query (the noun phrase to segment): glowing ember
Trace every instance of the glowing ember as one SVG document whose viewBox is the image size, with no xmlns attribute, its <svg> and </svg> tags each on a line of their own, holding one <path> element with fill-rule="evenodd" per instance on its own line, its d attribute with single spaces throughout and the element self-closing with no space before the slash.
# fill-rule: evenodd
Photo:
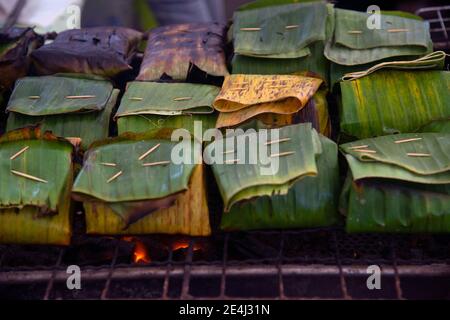
<svg viewBox="0 0 450 320">
<path fill-rule="evenodd" d="M 172 251 L 176 251 L 181 249 L 185 249 L 189 248 L 189 241 L 178 241 L 172 244 Z M 202 246 L 198 243 L 194 243 L 193 250 L 194 251 L 202 250 Z"/>
<path fill-rule="evenodd" d="M 140 241 L 136 238 L 127 236 L 122 238 L 124 241 L 136 243 L 135 244 L 133 255 L 133 259 L 134 263 L 145 263 L 147 264 L 151 262 L 151 260 L 148 254 L 147 249 L 143 242 Z"/>
</svg>

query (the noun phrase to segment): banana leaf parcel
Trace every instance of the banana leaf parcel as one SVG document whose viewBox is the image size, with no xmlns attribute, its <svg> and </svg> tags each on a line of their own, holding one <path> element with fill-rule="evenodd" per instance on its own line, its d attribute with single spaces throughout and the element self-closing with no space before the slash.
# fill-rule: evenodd
<svg viewBox="0 0 450 320">
<path fill-rule="evenodd" d="M 324 91 L 317 91 L 322 83 L 321 79 L 294 75 L 275 75 L 271 76 L 259 75 L 237 75 L 233 74 L 225 78 L 222 89 L 214 102 L 214 108 L 220 112 L 216 126 L 218 128 L 227 128 L 239 126 L 256 119 L 269 126 L 275 127 L 302 122 L 311 122 L 320 133 L 327 135 L 331 132 L 326 100 Z"/>
<path fill-rule="evenodd" d="M 365 77 L 350 81 L 345 81 L 340 84 L 342 99 L 340 110 L 340 126 L 343 136 L 359 139 L 389 134 L 415 132 L 424 126 L 434 121 L 450 119 L 450 72 L 433 70 L 423 71 L 412 71 L 382 70 Z"/>
<path fill-rule="evenodd" d="M 342 211 L 347 215 L 347 231 L 352 232 L 425 232 L 429 233 L 450 232 L 450 133 L 411 133 L 385 136 L 357 141 L 339 146 L 351 169 L 342 194 L 340 206 Z"/>
<path fill-rule="evenodd" d="M 142 37 L 141 33 L 131 29 L 119 27 L 96 27 L 94 28 L 74 29 L 61 32 L 56 37 L 53 42 L 49 43 L 34 51 L 31 55 L 35 71 L 40 75 L 49 75 L 59 73 L 76 73 L 91 74 L 113 78 L 133 69 L 130 65 L 135 56 L 140 41 Z"/>
<path fill-rule="evenodd" d="M 226 63 L 225 47 L 226 27 L 217 23 L 193 23 L 189 24 L 182 24 L 159 27 L 151 30 L 139 75 L 136 79 L 141 81 L 172 80 L 185 81 L 194 78 L 195 82 L 203 82 L 207 80 L 208 76 L 221 78 L 228 74 Z M 196 74 L 195 71 L 199 74 L 195 79 Z M 202 79 L 197 79 L 200 75 Z"/>
<path fill-rule="evenodd" d="M 428 22 L 421 21 L 419 17 L 392 12 L 379 13 L 379 25 L 374 24 L 373 29 L 367 26 L 376 18 L 368 13 L 342 9 L 334 9 L 334 34 L 328 40 L 325 46 L 325 56 L 332 62 L 330 68 L 330 81 L 332 85 L 338 81 L 347 73 L 365 70 L 375 65 L 385 62 L 414 60 L 432 52 L 432 44 Z M 438 66 L 434 62 L 427 64 L 413 62 L 401 66 L 401 68 L 434 68 Z"/>
<path fill-rule="evenodd" d="M 43 133 L 39 128 L 33 127 L 10 132 L 0 137 L 0 243 L 43 244 L 68 245 L 71 238 L 71 231 L 70 216 L 71 210 L 70 191 L 72 184 L 72 145 L 67 141 L 57 138 L 47 132 Z"/>
<path fill-rule="evenodd" d="M 120 91 L 114 88 L 110 82 L 96 76 L 69 75 L 54 75 L 56 76 L 26 77 L 18 80 L 6 109 L 10 113 L 7 122 L 7 131 L 32 125 L 39 124 L 43 130 L 50 131 L 59 136 L 69 138 L 81 138 L 81 149 L 85 149 L 95 141 L 102 140 L 108 137 L 110 117 Z"/>
<path fill-rule="evenodd" d="M 84 165 L 74 184 L 73 194 L 76 199 L 83 202 L 86 214 L 87 234 L 149 234 L 154 233 L 177 234 L 186 234 L 196 236 L 207 236 L 211 233 L 204 181 L 204 171 L 200 156 L 201 144 L 185 140 L 180 143 L 162 139 L 149 139 L 141 135 L 128 134 L 103 142 L 94 144 L 85 155 Z M 183 161 L 173 160 L 172 153 L 177 153 L 176 148 L 183 150 Z"/>
<path fill-rule="evenodd" d="M 332 17 L 332 6 L 327 6 L 326 2 L 308 2 L 271 6 L 248 10 L 235 11 L 232 30 L 235 55 L 232 62 L 232 74 L 290 74 L 305 71 L 310 71 L 321 77 L 324 81 L 328 81 L 328 72 L 329 64 L 323 53 L 327 34 L 331 34 L 331 23 L 327 19 Z"/>
<path fill-rule="evenodd" d="M 122 99 L 118 111 L 114 117 L 117 119 L 119 135 L 126 132 L 145 133 L 156 133 L 163 129 L 178 129 L 183 128 L 193 134 L 196 121 L 201 125 L 203 131 L 210 128 L 214 128 L 217 118 L 212 105 L 215 98 L 218 94 L 220 90 L 218 87 L 210 85 L 183 83 L 173 83 L 139 82 L 135 81 L 128 84 L 127 89 Z"/>
<path fill-rule="evenodd" d="M 224 211 L 220 224 L 222 230 L 238 230 L 288 228 L 306 228 L 330 226 L 338 221 L 337 206 L 339 182 L 337 151 L 337 145 L 327 138 L 320 135 L 308 123 L 283 127 L 266 131 L 267 135 L 261 135 L 261 131 L 252 131 L 225 137 L 223 140 L 216 140 L 205 148 L 205 159 L 211 164 L 224 204 Z M 225 157 L 221 162 L 217 161 L 217 154 Z M 255 160 L 251 160 L 257 153 L 261 156 Z M 262 155 L 268 157 L 263 160 Z"/>
<path fill-rule="evenodd" d="M 7 29 L 0 28 L 0 91 L 12 88 L 16 79 L 20 78 L 26 75 L 29 67 L 29 56 L 32 51 L 43 44 L 43 38 L 35 33 L 32 28 L 11 27 Z"/>
</svg>

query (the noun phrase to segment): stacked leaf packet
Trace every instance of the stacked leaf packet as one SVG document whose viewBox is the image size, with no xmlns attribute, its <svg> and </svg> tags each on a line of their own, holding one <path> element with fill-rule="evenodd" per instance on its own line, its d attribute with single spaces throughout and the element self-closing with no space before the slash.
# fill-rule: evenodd
<svg viewBox="0 0 450 320">
<path fill-rule="evenodd" d="M 81 147 L 85 150 L 93 142 L 107 138 L 109 131 L 109 121 L 119 93 L 119 89 L 114 89 L 112 84 L 103 78 L 97 76 L 68 74 L 63 74 L 54 76 L 26 77 L 18 80 L 7 106 L 8 117 L 7 126 L 7 131 L 39 124 L 44 131 L 48 130 L 61 137 L 81 139 Z"/>
<path fill-rule="evenodd" d="M 308 123 L 282 127 L 265 131 L 255 131 L 227 136 L 208 145 L 205 150 L 205 159 L 211 164 L 224 204 L 224 210 L 220 226 L 224 230 L 277 229 L 325 227 L 333 225 L 338 221 L 337 206 L 339 182 L 337 151 L 337 144 L 325 137 L 320 135 Z"/>
<path fill-rule="evenodd" d="M 205 186 L 204 169 L 201 160 L 201 144 L 193 140 L 184 140 L 180 143 L 164 139 L 151 139 L 143 135 L 129 134 L 94 144 L 85 155 L 84 165 L 74 184 L 73 194 L 76 199 L 83 202 L 86 215 L 87 234 L 111 235 L 124 234 L 150 234 L 154 233 L 175 234 L 183 234 L 195 236 L 208 236 L 211 232 Z"/>
<path fill-rule="evenodd" d="M 411 133 L 405 134 L 391 135 L 357 141 L 339 146 L 351 169 L 342 193 L 340 207 L 347 216 L 347 232 L 391 232 L 402 233 L 425 232 L 429 233 L 450 232 L 450 133 Z"/>
<path fill-rule="evenodd" d="M 424 56 L 431 53 L 433 47 L 428 22 L 424 22 L 418 17 L 411 14 L 400 12 L 384 12 L 372 14 L 342 9 L 334 9 L 334 35 L 327 40 L 324 53 L 327 59 L 331 60 L 330 73 L 330 81 L 332 85 L 344 77 L 352 79 L 352 74 L 357 72 L 354 77 L 363 76 L 359 72 L 372 68 L 372 71 L 381 68 L 420 69 L 442 67 L 445 55 L 441 55 L 437 62 L 435 59 L 420 59 Z"/>
<path fill-rule="evenodd" d="M 227 73 L 225 48 L 226 26 L 216 23 L 192 23 L 190 24 L 184 24 L 170 25 L 153 29 L 150 32 L 142 64 L 137 80 L 142 81 L 171 80 L 206 83 L 212 82 L 218 78 L 222 79 Z"/>
<path fill-rule="evenodd" d="M 7 243 L 68 245 L 71 238 L 71 201 L 70 192 L 73 178 L 72 165 L 72 155 L 73 147 L 68 141 L 58 138 L 47 132 L 43 133 L 39 128 L 27 128 L 10 132 L 0 137 L 0 243 Z"/>
<path fill-rule="evenodd" d="M 109 78 L 114 78 L 127 72 L 132 70 L 131 63 L 137 52 L 137 48 L 142 37 L 141 33 L 131 29 L 119 27 L 97 27 L 91 28 L 74 29 L 60 32 L 53 41 L 32 52 L 33 65 L 36 72 L 41 75 L 49 75 L 59 73 L 77 73 L 97 75 Z"/>
<path fill-rule="evenodd" d="M 172 83 L 142 82 L 136 81 L 128 83 L 127 88 L 115 117 L 117 119 L 119 135 L 126 132 L 144 133 L 144 132 L 157 134 L 160 130 L 177 129 L 185 129 L 193 135 L 196 123 L 198 123 L 203 131 L 215 127 L 217 116 L 212 106 L 214 100 L 220 90 L 218 87 L 210 85 L 185 83 Z"/>
<path fill-rule="evenodd" d="M 432 126 L 433 122 L 450 120 L 450 72 L 434 70 L 415 71 L 381 70 L 364 77 L 350 81 L 345 81 L 340 83 L 342 99 L 340 109 L 340 126 L 342 138 L 360 139 L 397 133 L 404 133 L 428 130 L 422 127 Z"/>
<path fill-rule="evenodd" d="M 32 51 L 43 44 L 43 38 L 35 33 L 32 28 L 11 27 L 9 28 L 0 28 L 0 93 L 5 90 L 9 90 L 14 84 L 15 80 L 26 75 L 27 74 L 30 60 L 29 56 Z"/>
<path fill-rule="evenodd" d="M 232 74 L 288 74 L 309 71 L 315 73 L 327 82 L 329 64 L 323 53 L 327 35 L 331 35 L 332 24 L 328 19 L 333 17 L 332 13 L 333 7 L 321 1 L 317 2 L 297 3 L 278 5 L 272 1 L 269 3 L 254 7 L 245 7 L 235 13 L 233 18 L 232 35 L 235 52 L 232 63 Z"/>
<path fill-rule="evenodd" d="M 269 126 L 276 127 L 303 122 L 312 122 L 314 127 L 320 133 L 328 136 L 331 132 L 331 128 L 326 99 L 324 90 L 318 91 L 322 83 L 321 79 L 295 75 L 240 75 L 234 74 L 226 77 L 221 90 L 214 102 L 214 108 L 220 112 L 216 126 L 218 128 L 227 128 L 245 125 L 248 121 L 257 120 Z"/>
</svg>

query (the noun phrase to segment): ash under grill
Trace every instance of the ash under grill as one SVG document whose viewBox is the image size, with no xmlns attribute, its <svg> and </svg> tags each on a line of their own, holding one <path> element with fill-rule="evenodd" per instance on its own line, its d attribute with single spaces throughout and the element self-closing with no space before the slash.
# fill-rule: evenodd
<svg viewBox="0 0 450 320">
<path fill-rule="evenodd" d="M 450 236 L 370 235 L 349 235 L 340 229 L 327 230 L 287 231 L 268 231 L 233 233 L 221 233 L 209 238 L 199 238 L 156 236 L 136 237 L 129 239 L 78 237 L 70 248 L 54 247 L 6 245 L 0 247 L 0 298 L 38 299 L 202 299 L 234 299 L 238 298 L 271 299 L 299 299 L 320 298 L 343 299 L 376 298 L 398 299 L 419 298 L 450 298 Z M 76 264 L 81 268 L 81 290 L 68 290 L 66 284 L 67 266 Z M 381 290 L 367 290 L 367 266 L 374 264 L 381 266 Z M 144 246 L 150 262 L 135 262 L 137 243 Z"/>
</svg>

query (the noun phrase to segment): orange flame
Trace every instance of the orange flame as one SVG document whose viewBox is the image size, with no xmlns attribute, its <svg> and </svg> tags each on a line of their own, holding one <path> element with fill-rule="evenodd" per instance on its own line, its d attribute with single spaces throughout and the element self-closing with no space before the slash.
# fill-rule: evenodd
<svg viewBox="0 0 450 320">
<path fill-rule="evenodd" d="M 189 241 L 187 240 L 185 241 L 181 240 L 172 244 L 172 251 L 180 250 L 181 249 L 185 249 L 189 248 Z M 194 243 L 193 250 L 194 251 L 202 250 L 203 249 L 200 243 Z"/>
<path fill-rule="evenodd" d="M 147 264 L 151 262 L 151 260 L 147 251 L 147 249 L 143 242 L 140 241 L 136 238 L 127 236 L 122 238 L 125 241 L 130 242 L 134 242 L 135 244 L 133 255 L 133 259 L 134 263 L 145 263 Z"/>
</svg>

